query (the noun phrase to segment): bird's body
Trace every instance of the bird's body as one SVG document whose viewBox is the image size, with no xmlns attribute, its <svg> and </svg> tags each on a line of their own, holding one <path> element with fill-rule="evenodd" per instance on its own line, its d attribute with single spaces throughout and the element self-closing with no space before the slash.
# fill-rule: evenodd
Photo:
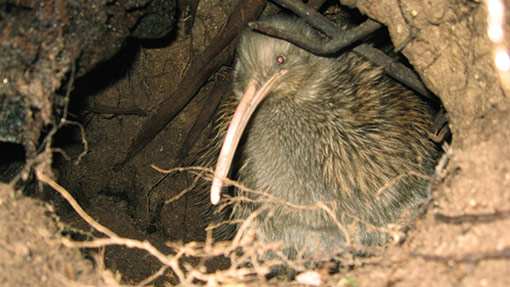
<svg viewBox="0 0 510 287">
<path fill-rule="evenodd" d="M 246 196 L 249 200 L 236 206 L 233 212 L 235 218 L 246 219 L 258 209 L 258 216 L 248 225 L 267 242 L 281 241 L 292 250 L 308 250 L 308 254 L 320 251 L 331 251 L 343 245 L 346 240 L 368 243 L 379 240 L 381 233 L 373 230 L 370 226 L 381 226 L 397 220 L 401 213 L 425 196 L 426 178 L 433 171 L 438 148 L 428 139 L 427 131 L 431 123 L 431 115 L 426 104 L 409 90 L 390 79 L 370 63 L 351 53 L 345 53 L 336 58 L 316 56 L 287 42 L 247 30 L 241 37 L 234 70 L 233 95 L 222 108 L 213 150 L 207 153 L 208 160 L 219 151 L 219 142 L 228 137 L 226 129 L 234 113 L 233 109 L 251 90 L 267 89 L 247 124 L 238 147 L 230 177 L 248 188 L 262 193 L 247 192 L 237 188 L 235 195 Z M 269 20 L 271 25 L 303 34 L 312 41 L 320 40 L 320 36 L 305 23 L 291 18 L 277 17 Z M 352 223 L 359 228 L 354 229 L 342 228 Z"/>
</svg>

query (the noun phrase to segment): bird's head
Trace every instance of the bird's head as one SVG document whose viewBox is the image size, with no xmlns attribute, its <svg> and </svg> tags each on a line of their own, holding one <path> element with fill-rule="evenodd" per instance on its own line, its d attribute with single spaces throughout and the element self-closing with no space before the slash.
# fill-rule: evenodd
<svg viewBox="0 0 510 287">
<path fill-rule="evenodd" d="M 299 94 L 298 91 L 301 91 L 304 83 L 306 83 L 315 70 L 319 70 L 322 63 L 322 58 L 304 50 L 284 40 L 268 36 L 258 32 L 250 30 L 246 30 L 241 35 L 236 55 L 233 84 L 233 92 L 241 99 L 251 83 L 257 90 L 264 86 L 273 77 L 277 78 L 274 83 L 268 91 L 266 96 L 271 95 L 282 97 Z M 293 17 L 275 16 L 259 22 L 278 29 L 282 29 L 302 37 L 312 42 L 324 40 L 321 35 L 302 20 Z"/>
</svg>

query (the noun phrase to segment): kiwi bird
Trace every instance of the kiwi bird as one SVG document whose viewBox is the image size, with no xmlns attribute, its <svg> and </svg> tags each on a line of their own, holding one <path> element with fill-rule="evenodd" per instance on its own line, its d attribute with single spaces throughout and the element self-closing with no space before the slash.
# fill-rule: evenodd
<svg viewBox="0 0 510 287">
<path fill-rule="evenodd" d="M 436 145 L 429 140 L 427 132 L 432 120 L 430 107 L 411 91 L 387 76 L 373 64 L 350 52 L 332 57 L 317 56 L 283 40 L 248 30 L 241 35 L 234 66 L 232 95 L 221 108 L 215 136 L 206 157 L 210 166 L 216 161 L 210 159 L 218 155 L 211 191 L 212 204 L 218 203 L 227 177 L 238 181 L 245 187 L 259 192 L 250 192 L 238 187 L 233 195 L 251 199 L 234 207 L 232 213 L 233 218 L 245 219 L 252 214 L 257 215 L 248 225 L 266 242 L 281 241 L 290 251 L 305 250 L 310 254 L 320 251 L 332 251 L 344 245 L 346 241 L 370 244 L 381 242 L 382 234 L 377 228 L 396 221 L 402 212 L 413 206 L 424 197 L 427 183 L 426 177 L 432 173 L 438 153 Z M 279 16 L 263 21 L 272 26 L 301 34 L 311 41 L 322 41 L 322 36 L 302 20 Z M 341 227 L 356 226 L 353 230 Z"/>
</svg>

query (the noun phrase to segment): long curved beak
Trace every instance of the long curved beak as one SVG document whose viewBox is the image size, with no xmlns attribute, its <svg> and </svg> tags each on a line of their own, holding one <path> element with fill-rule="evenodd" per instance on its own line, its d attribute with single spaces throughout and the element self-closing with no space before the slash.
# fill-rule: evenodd
<svg viewBox="0 0 510 287">
<path fill-rule="evenodd" d="M 274 74 L 258 89 L 253 81 L 250 82 L 237 107 L 227 131 L 217 162 L 211 187 L 210 196 L 212 205 L 216 205 L 220 201 L 221 195 L 221 190 L 223 186 L 223 182 L 227 175 L 230 169 L 234 155 L 242 135 L 253 113 L 257 107 L 270 92 L 278 81 L 288 70 L 280 70 Z"/>
</svg>

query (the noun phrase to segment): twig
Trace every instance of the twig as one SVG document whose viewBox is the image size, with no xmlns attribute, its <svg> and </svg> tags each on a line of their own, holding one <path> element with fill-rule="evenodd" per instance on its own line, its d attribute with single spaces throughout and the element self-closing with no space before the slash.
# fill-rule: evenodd
<svg viewBox="0 0 510 287">
<path fill-rule="evenodd" d="M 451 131 L 448 124 L 449 123 L 449 119 L 448 115 L 446 111 L 442 106 L 439 111 L 436 114 L 433 121 L 432 125 L 430 129 L 429 136 L 431 139 L 437 143 L 441 143 L 451 136 Z"/>
<path fill-rule="evenodd" d="M 440 103 L 439 99 L 431 93 L 429 91 L 422 82 L 417 74 L 413 71 L 402 64 L 392 59 L 381 51 L 366 44 L 361 44 L 353 49 L 353 52 L 363 57 L 378 66 L 382 68 L 385 73 L 422 96 L 435 103 Z"/>
<path fill-rule="evenodd" d="M 257 199 L 252 199 L 248 197 L 241 196 L 237 196 L 231 201 L 254 202 L 258 203 L 263 202 L 284 205 L 295 210 L 315 210 L 319 209 L 325 212 L 344 235 L 347 246 L 351 245 L 351 239 L 348 231 L 342 223 L 338 219 L 334 210 L 325 202 L 317 202 L 313 205 L 303 205 L 295 204 L 289 201 L 284 200 L 262 191 L 251 189 L 243 185 L 236 181 L 228 179 L 225 179 L 225 185 L 231 185 L 242 191 L 260 195 L 262 197 Z M 175 168 L 168 170 L 164 170 L 152 164 L 152 168 L 162 173 L 171 173 L 183 171 L 198 171 L 207 172 L 206 177 L 202 174 L 196 174 L 199 176 L 204 176 L 206 180 L 211 181 L 213 172 L 211 169 L 200 167 Z M 186 189 L 170 200 L 174 201 L 189 191 L 190 190 Z M 262 210 L 259 209 L 249 215 L 251 219 L 253 214 L 259 214 Z M 247 226 L 246 222 L 252 220 L 245 219 L 242 226 Z M 238 235 L 242 233 L 239 229 Z"/>
<path fill-rule="evenodd" d="M 309 0 L 307 3 L 307 5 L 311 8 L 315 10 L 319 10 L 324 4 L 327 1 L 325 0 Z"/>
<path fill-rule="evenodd" d="M 292 0 L 274 0 L 272 1 L 290 10 L 302 18 L 306 21 L 313 27 L 323 32 L 331 38 L 337 38 L 339 34 L 340 29 L 337 25 L 321 15 L 317 10 L 319 5 L 316 5 L 317 8 L 315 9 L 311 7 L 299 0 L 298 1 Z"/>
<path fill-rule="evenodd" d="M 446 167 L 453 152 L 448 143 L 444 142 L 442 146 L 444 153 L 439 160 L 435 168 L 432 180 L 430 180 L 427 189 L 427 196 L 424 204 L 417 215 L 417 216 L 421 216 L 425 214 L 433 200 L 433 192 L 435 185 L 435 181 L 438 179 L 442 172 Z"/>
<path fill-rule="evenodd" d="M 411 171 L 403 174 L 400 174 L 389 181 L 387 182 L 377 190 L 376 195 L 376 199 L 380 199 L 382 193 L 384 192 L 395 185 L 396 183 L 404 178 L 411 176 L 412 176 L 423 179 L 428 181 L 432 180 L 432 178 L 423 174 Z"/>
<path fill-rule="evenodd" d="M 259 22 L 253 22 L 249 24 L 250 28 L 270 36 L 283 39 L 317 55 L 330 55 L 336 53 L 357 41 L 363 39 L 380 28 L 382 25 L 369 19 L 358 26 L 349 30 L 342 31 L 342 33 L 337 35 L 334 39 L 321 42 L 317 41 L 311 42 L 302 36 L 283 29 L 275 28 Z"/>
<path fill-rule="evenodd" d="M 436 261 L 448 264 L 451 262 L 456 263 L 479 263 L 480 261 L 491 260 L 506 260 L 510 259 L 510 247 L 506 247 L 499 251 L 487 253 L 473 253 L 465 255 L 461 257 L 447 256 L 443 256 L 431 255 L 416 253 L 411 253 L 411 256 L 420 257 L 427 260 Z"/>
<path fill-rule="evenodd" d="M 197 9 L 198 8 L 199 0 L 179 0 L 178 3 L 178 7 L 181 12 L 184 16 L 182 20 L 180 21 L 183 23 L 182 34 L 184 36 L 189 36 L 191 33 L 192 28 L 195 21 Z"/>
<path fill-rule="evenodd" d="M 505 219 L 510 217 L 510 210 L 505 211 L 500 211 L 488 214 L 471 214 L 456 216 L 449 216 L 442 214 L 438 213 L 434 215 L 435 220 L 451 224 L 459 225 L 465 223 L 489 223 L 494 221 L 499 220 Z"/>
<path fill-rule="evenodd" d="M 318 202 L 316 205 L 321 209 L 325 211 L 343 234 L 345 239 L 345 244 L 346 246 L 350 246 L 352 242 L 348 231 L 343 224 L 339 222 L 336 212 L 334 211 L 328 206 L 322 202 Z"/>
<path fill-rule="evenodd" d="M 189 132 L 180 149 L 177 155 L 177 166 L 186 157 L 188 153 L 198 140 L 202 132 L 208 124 L 221 100 L 227 91 L 230 86 L 229 84 L 230 80 L 228 73 L 222 73 L 218 75 L 217 74 L 214 86 L 211 93 L 208 98 L 199 116 L 196 120 L 193 126 Z"/>
<path fill-rule="evenodd" d="M 59 129 L 65 125 L 67 116 L 68 114 L 68 110 L 70 94 L 74 83 L 76 70 L 76 65 L 77 64 L 73 63 L 71 71 L 71 73 L 69 81 L 67 85 L 66 92 L 64 99 L 64 103 L 63 114 L 58 124 L 55 123 L 50 131 L 46 136 L 39 147 L 38 148 L 36 153 L 40 153 L 46 146 L 46 144 L 52 140 L 53 136 Z"/>
<path fill-rule="evenodd" d="M 70 96 L 73 87 L 76 74 L 76 64 L 73 62 L 69 79 L 66 89 L 66 93 L 64 99 L 64 105 L 62 115 L 58 124 L 55 122 L 52 127 L 39 146 L 35 152 L 36 155 L 40 153 L 51 144 L 53 137 L 60 128 L 67 124 L 71 124 L 76 125 L 80 128 L 82 137 L 82 142 L 84 146 L 84 150 L 78 157 L 76 164 L 80 161 L 83 156 L 88 152 L 88 142 L 87 142 L 84 129 L 82 125 L 76 122 L 67 120 Z M 13 186 L 21 179 L 28 174 L 32 167 L 37 161 L 36 156 L 31 157 L 27 157 L 26 163 L 21 172 L 20 172 L 8 183 Z"/>
<path fill-rule="evenodd" d="M 394 52 L 398 53 L 402 51 L 405 47 L 406 45 L 410 43 L 410 41 L 414 39 L 416 35 L 416 31 L 414 26 L 411 26 L 411 30 L 409 34 L 403 42 L 396 47 L 394 48 Z"/>
<path fill-rule="evenodd" d="M 168 266 L 164 265 L 158 271 L 136 285 L 135 286 L 135 287 L 139 287 L 144 286 L 151 283 L 154 280 L 163 275 L 168 268 Z"/>
<path fill-rule="evenodd" d="M 148 241 L 140 241 L 128 238 L 123 238 L 119 236 L 111 230 L 93 219 L 90 215 L 88 215 L 67 190 L 52 179 L 44 174 L 41 169 L 37 169 L 36 172 L 37 177 L 41 182 L 45 183 L 61 194 L 61 195 L 88 224 L 98 231 L 106 235 L 108 238 L 97 239 L 93 241 L 85 242 L 74 242 L 66 238 L 62 239 L 64 244 L 69 247 L 90 248 L 96 248 L 108 245 L 122 245 L 131 248 L 136 248 L 145 250 L 156 258 L 162 263 L 172 268 L 181 281 L 185 279 L 185 276 L 178 263 L 179 254 L 174 256 L 165 255 L 156 248 Z"/>
</svg>

